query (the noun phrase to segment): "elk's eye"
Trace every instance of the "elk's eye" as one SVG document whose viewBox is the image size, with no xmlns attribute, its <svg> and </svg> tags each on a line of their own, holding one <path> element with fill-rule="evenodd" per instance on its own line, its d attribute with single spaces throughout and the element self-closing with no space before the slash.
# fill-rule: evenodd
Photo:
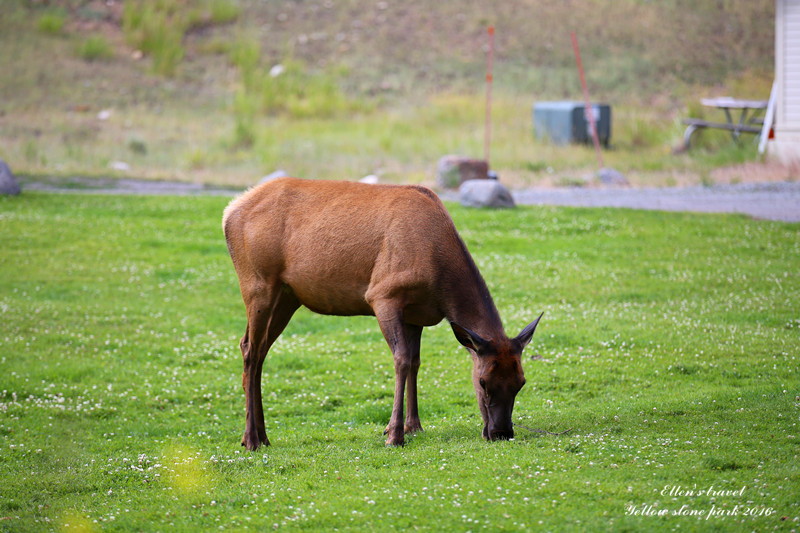
<svg viewBox="0 0 800 533">
<path fill-rule="evenodd" d="M 486 383 L 484 379 L 482 378 L 480 378 L 479 381 L 480 386 L 484 389 L 484 392 L 486 389 Z"/>
</svg>

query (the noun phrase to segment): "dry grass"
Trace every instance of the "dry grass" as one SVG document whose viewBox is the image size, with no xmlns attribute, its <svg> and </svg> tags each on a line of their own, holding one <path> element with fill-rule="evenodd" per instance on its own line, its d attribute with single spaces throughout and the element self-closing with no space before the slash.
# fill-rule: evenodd
<svg viewBox="0 0 800 533">
<path fill-rule="evenodd" d="M 151 54 L 141 57 L 122 33 L 123 6 L 88 0 L 51 1 L 47 11 L 23 0 L 10 0 L 0 21 L 0 66 L 6 74 L 0 81 L 0 155 L 20 174 L 130 175 L 243 185 L 278 167 L 302 176 L 358 177 L 375 172 L 388 181 L 431 182 L 436 159 L 447 153 L 483 154 L 483 83 L 485 28 L 491 22 L 497 27 L 493 121 L 492 164 L 511 185 L 558 184 L 594 171 L 596 164 L 592 150 L 581 147 L 558 147 L 533 141 L 530 108 L 539 99 L 580 98 L 568 30 L 577 28 L 593 98 L 613 105 L 613 150 L 606 154 L 607 164 L 624 172 L 637 184 L 664 184 L 703 181 L 718 166 L 753 160 L 752 146 L 732 150 L 725 136 L 708 135 L 691 155 L 674 157 L 669 152 L 682 138 L 681 118 L 694 113 L 710 113 L 695 103 L 703 96 L 727 94 L 765 99 L 771 82 L 774 5 L 768 1 L 694 6 L 682 1 L 597 3 L 588 0 L 544 5 L 527 0 L 491 4 L 475 1 L 380 3 L 346 0 L 334 4 L 238 2 L 238 20 L 215 24 L 209 10 L 202 24 L 187 24 L 180 46 L 186 52 L 170 78 L 154 74 Z M 250 69 L 263 79 L 275 63 L 302 65 L 297 81 L 321 79 L 322 95 L 334 84 L 333 98 L 317 98 L 310 107 L 293 96 L 284 107 L 263 105 L 264 82 L 247 94 L 245 70 L 235 56 L 237 43 L 254 42 L 259 50 Z M 86 62 L 76 51 L 88 34 L 103 36 L 115 57 L 101 62 Z M 53 7 L 67 16 L 60 33 L 32 31 Z M 110 170 L 113 162 L 124 161 L 131 169 L 125 172 Z M 97 120 L 99 112 L 112 110 L 109 120 Z"/>
</svg>

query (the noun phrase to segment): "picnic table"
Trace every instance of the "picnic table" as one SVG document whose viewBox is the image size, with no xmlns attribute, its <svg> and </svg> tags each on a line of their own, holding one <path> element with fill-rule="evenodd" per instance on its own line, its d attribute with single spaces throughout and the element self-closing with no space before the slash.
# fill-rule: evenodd
<svg viewBox="0 0 800 533">
<path fill-rule="evenodd" d="M 726 118 L 727 122 L 713 122 L 702 119 L 694 118 L 684 119 L 683 123 L 688 125 L 684 135 L 685 148 L 689 149 L 691 136 L 696 130 L 705 128 L 720 129 L 729 131 L 733 140 L 738 141 L 742 133 L 761 134 L 762 130 L 763 120 L 759 115 L 768 107 L 768 100 L 745 100 L 728 97 L 706 98 L 701 100 L 702 105 L 723 110 Z M 737 121 L 734 116 L 737 111 L 739 115 Z"/>
</svg>

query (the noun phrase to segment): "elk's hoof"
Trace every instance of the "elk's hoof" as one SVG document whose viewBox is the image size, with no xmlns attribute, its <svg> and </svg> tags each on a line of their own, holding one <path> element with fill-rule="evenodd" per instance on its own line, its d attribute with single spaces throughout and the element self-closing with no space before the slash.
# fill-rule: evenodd
<svg viewBox="0 0 800 533">
<path fill-rule="evenodd" d="M 384 433 L 387 437 L 385 442 L 386 446 L 402 446 L 405 444 L 404 437 L 404 430 L 402 426 L 387 427 Z"/>
<path fill-rule="evenodd" d="M 417 422 L 406 423 L 404 427 L 404 432 L 407 434 L 412 434 L 423 431 L 422 427 L 419 421 L 415 421 Z"/>
<path fill-rule="evenodd" d="M 262 445 L 266 446 L 270 446 L 270 443 L 266 436 L 263 439 L 249 435 L 245 434 L 242 440 L 241 445 L 250 451 L 255 451 Z"/>
<path fill-rule="evenodd" d="M 404 443 L 404 439 L 401 435 L 399 438 L 390 436 L 390 437 L 386 439 L 385 445 L 388 447 L 400 447 L 404 446 L 405 442 Z"/>
</svg>

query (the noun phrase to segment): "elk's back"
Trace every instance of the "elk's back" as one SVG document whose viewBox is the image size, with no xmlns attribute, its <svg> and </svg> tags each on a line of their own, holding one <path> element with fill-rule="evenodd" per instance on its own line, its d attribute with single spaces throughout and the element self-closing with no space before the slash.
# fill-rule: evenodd
<svg viewBox="0 0 800 533">
<path fill-rule="evenodd" d="M 405 305 L 430 308 L 422 314 L 437 315 L 440 310 L 435 300 L 441 268 L 458 263 L 461 246 L 450 217 L 434 193 L 421 187 L 370 185 L 346 182 L 300 180 L 291 178 L 283 178 L 260 185 L 232 201 L 225 211 L 223 225 L 229 250 L 238 274 L 243 295 L 275 283 L 290 288 L 305 306 L 320 313 L 341 315 L 372 314 L 371 303 L 377 299 L 397 296 L 409 300 Z M 442 316 L 431 316 L 429 321 L 438 322 Z"/>
</svg>

